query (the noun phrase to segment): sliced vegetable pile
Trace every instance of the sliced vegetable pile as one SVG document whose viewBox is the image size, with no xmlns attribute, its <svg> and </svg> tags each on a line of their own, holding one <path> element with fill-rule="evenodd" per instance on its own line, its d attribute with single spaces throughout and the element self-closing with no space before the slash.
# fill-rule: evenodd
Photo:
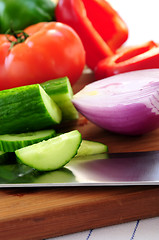
<svg viewBox="0 0 159 240">
<path fill-rule="evenodd" d="M 51 80 L 41 84 L 34 84 L 0 91 L 0 143 L 1 159 L 5 161 L 11 156 L 5 153 L 15 153 L 18 162 L 22 163 L 40 171 L 49 171 L 61 168 L 75 156 L 80 156 L 101 153 L 107 151 L 107 146 L 101 143 L 97 143 L 90 141 L 83 141 L 79 131 L 75 130 L 61 134 L 57 134 L 53 127 L 60 124 L 63 121 L 73 120 L 78 118 L 78 114 L 74 106 L 71 101 L 73 94 L 72 88 L 68 78 L 64 77 L 59 79 Z"/>
<path fill-rule="evenodd" d="M 0 47 L 0 158 L 3 162 L 12 154 L 17 157 L 19 162 L 29 166 L 23 168 L 20 164 L 20 171 L 30 171 L 30 167 L 41 171 L 49 171 L 61 168 L 74 157 L 107 152 L 107 146 L 101 143 L 83 140 L 79 131 L 75 130 L 69 132 L 57 134 L 54 128 L 60 126 L 61 122 L 78 119 L 78 111 L 96 124 L 105 129 L 122 134 L 138 135 L 151 131 L 159 127 L 159 106 L 158 102 L 159 70 L 151 68 L 159 68 L 159 45 L 152 41 L 147 42 L 137 46 L 126 47 L 122 46 L 128 37 L 128 30 L 127 25 L 111 5 L 106 0 L 59 0 L 57 5 L 51 0 L 17 0 L 0 0 Z M 86 65 L 94 71 L 96 80 L 103 79 L 88 85 L 73 97 L 72 85 L 77 82 Z M 10 173 L 11 165 L 2 170 Z M 133 71 L 150 68 L 151 70 Z M 69 176 L 68 172 L 61 172 Z M 56 22 L 52 21 L 56 16 Z M 117 74 L 117 76 L 109 77 Z"/>
</svg>

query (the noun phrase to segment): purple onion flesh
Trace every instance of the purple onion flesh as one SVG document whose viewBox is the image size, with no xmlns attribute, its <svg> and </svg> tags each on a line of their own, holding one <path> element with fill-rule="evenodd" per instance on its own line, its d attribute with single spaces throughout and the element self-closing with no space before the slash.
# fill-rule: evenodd
<svg viewBox="0 0 159 240">
<path fill-rule="evenodd" d="M 87 85 L 80 91 L 74 95 L 72 101 L 77 110 L 92 122 L 101 127 L 107 130 L 122 134 L 133 135 L 138 135 L 146 133 L 155 129 L 159 127 L 159 69 L 148 69 L 144 70 L 141 70 L 120 74 L 107 78 L 97 81 Z"/>
</svg>

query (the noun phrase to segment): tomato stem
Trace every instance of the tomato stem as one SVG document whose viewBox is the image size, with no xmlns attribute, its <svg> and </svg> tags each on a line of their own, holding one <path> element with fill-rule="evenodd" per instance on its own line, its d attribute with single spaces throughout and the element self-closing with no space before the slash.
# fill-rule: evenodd
<svg viewBox="0 0 159 240">
<path fill-rule="evenodd" d="M 27 33 L 21 30 L 16 31 L 12 28 L 8 29 L 8 30 L 5 35 L 8 41 L 11 42 L 11 46 L 10 46 L 9 50 L 13 48 L 13 46 L 14 46 L 25 41 L 29 36 Z M 14 39 L 9 39 L 11 38 L 7 35 L 13 36 L 15 39 L 13 40 Z"/>
</svg>

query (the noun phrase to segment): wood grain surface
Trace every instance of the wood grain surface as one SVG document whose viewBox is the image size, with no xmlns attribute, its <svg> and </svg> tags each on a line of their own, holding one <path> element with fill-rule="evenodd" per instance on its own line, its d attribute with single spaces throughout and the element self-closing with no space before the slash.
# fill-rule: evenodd
<svg viewBox="0 0 159 240">
<path fill-rule="evenodd" d="M 18 188 L 0 189 L 0 239 L 7 240 L 38 240 L 47 238 L 76 232 L 135 220 L 159 216 L 159 186 L 132 186 L 130 187 L 82 187 L 28 188 Z M 84 139 L 88 139 L 102 142 L 108 145 L 109 152 L 121 152 L 138 151 L 159 150 L 159 130 L 154 131 L 143 136 L 131 137 L 111 133 L 96 126 L 88 121 L 86 121 L 84 117 L 80 117 L 79 121 L 74 122 L 71 126 L 67 126 L 68 129 L 79 129 Z M 74 88 L 75 93 L 85 85 L 93 80 L 93 74 L 86 71 L 85 75 L 80 79 L 78 83 Z"/>
</svg>

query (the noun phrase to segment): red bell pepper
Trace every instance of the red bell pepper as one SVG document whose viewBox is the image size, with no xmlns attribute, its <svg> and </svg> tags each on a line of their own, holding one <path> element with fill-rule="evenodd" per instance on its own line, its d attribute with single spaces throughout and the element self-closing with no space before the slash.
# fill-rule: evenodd
<svg viewBox="0 0 159 240">
<path fill-rule="evenodd" d="M 117 51 L 117 53 L 110 57 L 104 59 L 100 61 L 97 65 L 95 69 L 95 76 L 96 80 L 102 79 L 106 77 L 109 77 L 116 74 L 127 72 L 135 70 L 139 70 L 153 68 L 159 68 L 159 47 L 155 42 L 151 41 L 150 41 L 143 44 L 135 46 L 129 47 L 125 47 L 122 49 Z"/>
<path fill-rule="evenodd" d="M 127 40 L 128 34 L 128 29 L 125 23 L 118 14 L 107 1 L 103 0 L 59 0 L 58 4 L 55 11 L 56 20 L 65 23 L 69 25 L 76 30 L 82 41 L 86 52 L 86 62 L 88 66 L 92 69 L 95 67 L 100 60 L 106 57 L 113 55 L 114 51 L 118 48 Z"/>
</svg>

